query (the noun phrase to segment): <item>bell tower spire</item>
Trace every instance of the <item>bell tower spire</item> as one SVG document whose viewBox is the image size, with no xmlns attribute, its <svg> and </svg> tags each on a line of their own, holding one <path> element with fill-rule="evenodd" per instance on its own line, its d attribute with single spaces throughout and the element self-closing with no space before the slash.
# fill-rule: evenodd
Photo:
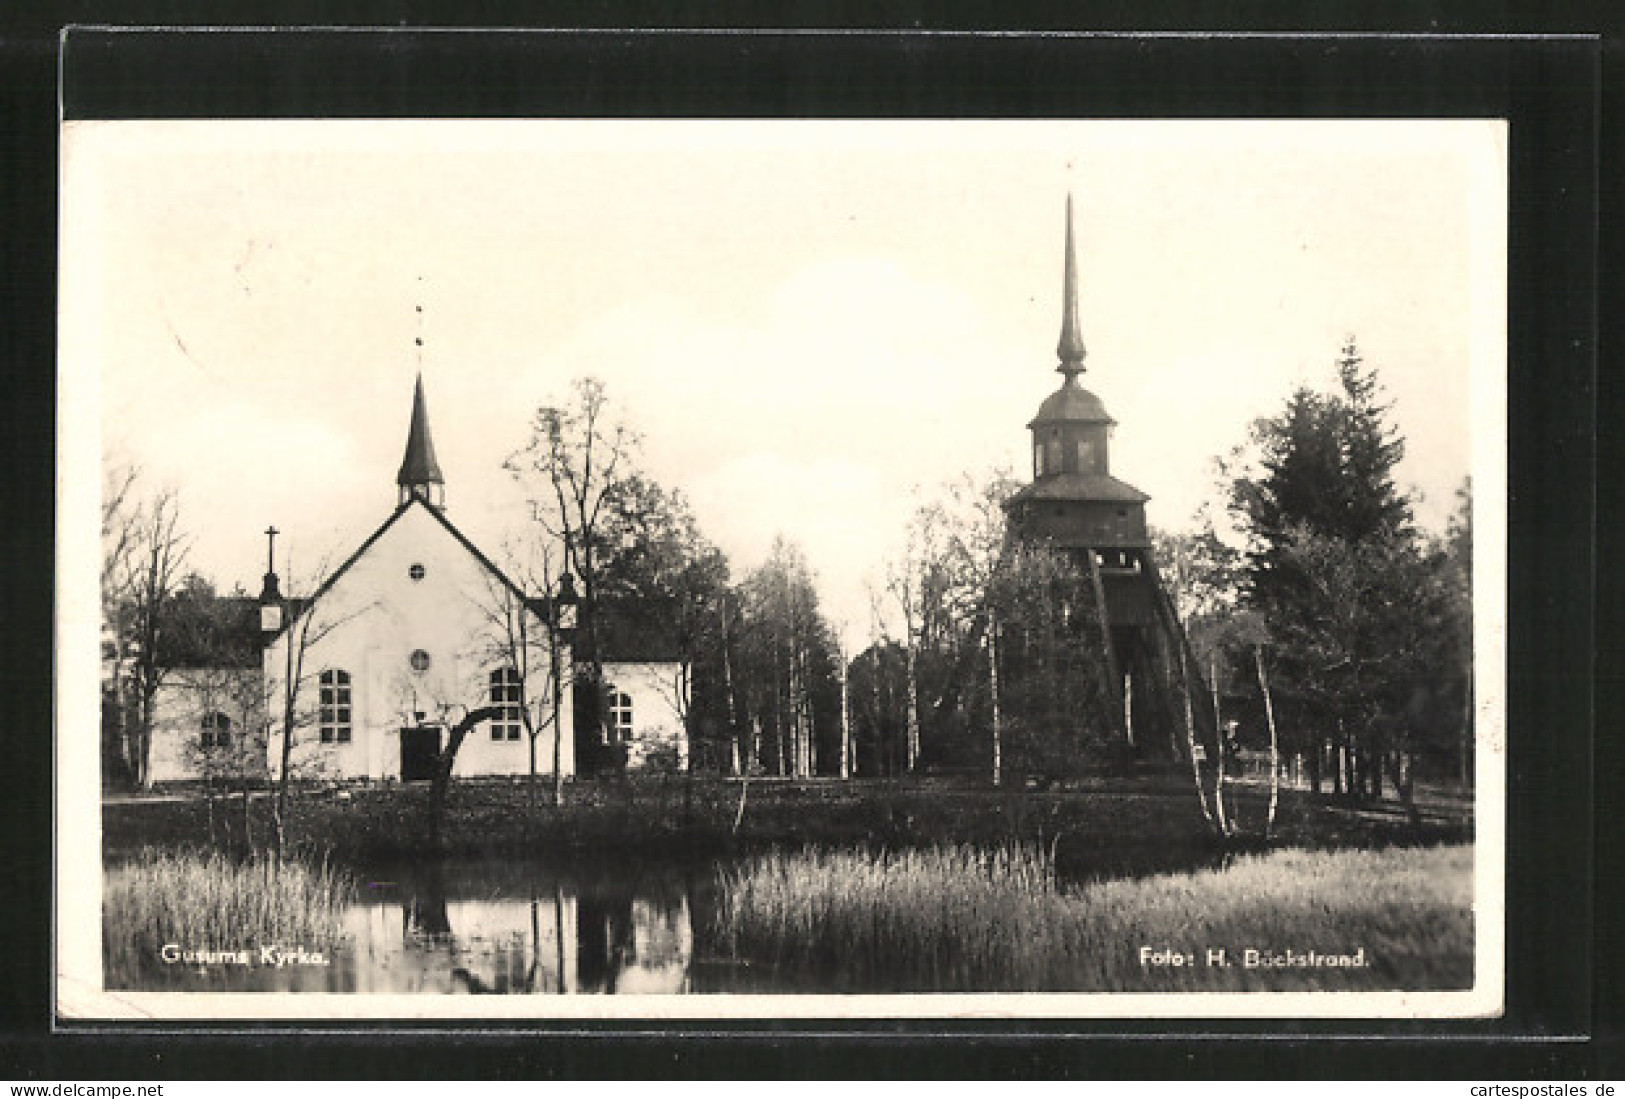
<svg viewBox="0 0 1625 1099">
<path fill-rule="evenodd" d="M 1076 375 L 1085 370 L 1084 361 L 1086 350 L 1077 316 L 1078 281 L 1075 252 L 1072 195 L 1068 192 L 1066 207 L 1065 256 L 1061 331 L 1057 351 L 1060 362 L 1057 370 L 1065 375 L 1069 383 L 1075 381 Z"/>
<path fill-rule="evenodd" d="M 444 510 L 444 479 L 437 462 L 428 421 L 421 371 L 416 380 L 406 448 L 397 478 L 399 489 L 399 503 L 404 504 L 414 497 L 422 499 L 432 507 Z"/>
</svg>

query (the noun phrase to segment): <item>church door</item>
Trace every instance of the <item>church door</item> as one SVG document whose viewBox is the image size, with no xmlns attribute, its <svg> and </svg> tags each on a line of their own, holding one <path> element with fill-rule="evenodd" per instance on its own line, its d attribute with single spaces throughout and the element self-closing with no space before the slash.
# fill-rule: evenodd
<svg viewBox="0 0 1625 1099">
<path fill-rule="evenodd" d="M 401 781 L 427 780 L 433 777 L 435 762 L 440 750 L 440 727 L 432 725 L 413 726 L 400 729 L 401 757 Z"/>
</svg>

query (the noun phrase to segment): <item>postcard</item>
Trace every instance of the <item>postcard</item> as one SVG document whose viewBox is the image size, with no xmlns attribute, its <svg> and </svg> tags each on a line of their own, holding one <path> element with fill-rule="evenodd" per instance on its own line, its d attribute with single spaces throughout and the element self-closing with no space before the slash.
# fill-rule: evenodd
<svg viewBox="0 0 1625 1099">
<path fill-rule="evenodd" d="M 1507 126 L 1498 120 L 220 120 L 67 120 L 61 132 L 56 991 L 60 1019 L 1481 1018 L 1501 1013 L 1504 978 Z"/>
</svg>

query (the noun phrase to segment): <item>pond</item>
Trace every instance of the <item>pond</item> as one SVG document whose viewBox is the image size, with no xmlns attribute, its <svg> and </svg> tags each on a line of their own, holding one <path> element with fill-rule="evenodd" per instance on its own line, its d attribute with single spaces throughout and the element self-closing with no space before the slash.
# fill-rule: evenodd
<svg viewBox="0 0 1625 1099">
<path fill-rule="evenodd" d="M 176 991 L 242 991 L 389 994 L 589 995 L 818 992 L 803 975 L 719 956 L 704 945 L 717 872 L 727 860 L 648 861 L 607 854 L 567 862 L 484 858 L 373 866 L 357 874 L 358 893 L 342 915 L 346 941 L 325 953 L 299 952 L 304 943 L 173 944 L 172 957 L 145 957 L 108 968 L 107 988 Z M 1069 855 L 1058 851 L 1057 869 L 1067 879 L 1125 876 L 1212 865 L 1212 857 L 1199 851 Z M 194 950 L 206 945 L 218 953 L 200 960 Z"/>
</svg>

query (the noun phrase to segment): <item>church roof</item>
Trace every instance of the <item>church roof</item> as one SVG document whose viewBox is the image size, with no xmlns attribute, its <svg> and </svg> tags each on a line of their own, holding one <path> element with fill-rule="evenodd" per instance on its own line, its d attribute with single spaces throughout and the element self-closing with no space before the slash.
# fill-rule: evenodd
<svg viewBox="0 0 1625 1099">
<path fill-rule="evenodd" d="M 236 595 L 221 596 L 183 591 L 173 598 L 163 628 L 158 632 L 155 650 L 158 666 L 165 668 L 210 669 L 253 668 L 258 666 L 260 658 L 259 605 L 255 597 Z"/>
<path fill-rule="evenodd" d="M 1006 507 L 1028 500 L 1051 501 L 1093 501 L 1115 503 L 1141 504 L 1151 499 L 1148 495 L 1108 474 L 1072 472 L 1055 474 L 1043 477 L 1021 489 L 1006 501 Z"/>
<path fill-rule="evenodd" d="M 594 625 L 601 662 L 619 663 L 674 663 L 681 659 L 682 646 L 670 627 L 659 625 L 651 615 L 641 613 L 636 603 L 628 604 L 621 600 L 601 599 L 595 611 Z"/>
<path fill-rule="evenodd" d="M 1073 376 L 1069 376 L 1066 382 L 1043 402 L 1034 419 L 1028 425 L 1029 429 L 1041 424 L 1068 422 L 1096 422 L 1110 424 L 1115 423 L 1098 396 L 1078 385 Z"/>
<path fill-rule="evenodd" d="M 416 380 L 407 444 L 396 484 L 404 486 L 434 483 L 443 485 L 444 479 L 437 462 L 427 417 L 421 373 Z"/>
</svg>

